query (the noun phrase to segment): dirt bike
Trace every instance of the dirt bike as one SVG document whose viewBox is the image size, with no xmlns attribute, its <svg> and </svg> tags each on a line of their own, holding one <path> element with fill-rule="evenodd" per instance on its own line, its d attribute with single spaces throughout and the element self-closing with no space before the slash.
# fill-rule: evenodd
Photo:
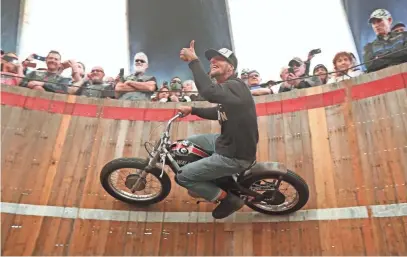
<svg viewBox="0 0 407 257">
<path fill-rule="evenodd" d="M 170 142 L 170 134 L 171 124 L 178 118 L 183 117 L 183 113 L 179 113 L 169 120 L 165 129 L 160 138 L 153 148 L 148 149 L 148 142 L 144 143 L 145 148 L 149 155 L 147 159 L 137 158 L 117 158 L 105 164 L 100 174 L 100 180 L 103 187 L 111 196 L 121 201 L 138 206 L 144 206 L 157 203 L 165 199 L 169 194 L 171 190 L 171 181 L 169 175 L 163 170 L 167 164 L 176 175 L 181 168 L 189 163 L 197 161 L 203 158 L 209 157 L 212 153 L 189 141 L 181 139 L 174 142 Z M 280 215 L 292 213 L 302 208 L 307 202 L 309 198 L 309 191 L 307 183 L 298 175 L 286 168 L 284 164 L 276 162 L 258 162 L 254 161 L 248 168 L 237 172 L 233 175 L 216 179 L 211 181 L 224 190 L 236 195 L 244 199 L 246 205 L 257 212 L 272 215 Z M 125 189 L 131 191 L 132 194 L 118 189 L 112 183 L 120 180 L 113 177 L 114 172 L 122 169 L 136 169 L 141 170 L 135 173 L 127 175 L 124 181 Z M 161 188 L 158 193 L 141 196 L 137 196 L 131 195 L 136 192 L 144 190 L 148 184 L 146 177 L 150 175 L 157 180 Z M 286 196 L 278 190 L 283 183 L 291 185 L 295 190 L 295 197 L 289 202 L 286 201 Z M 189 193 L 192 197 L 199 198 L 199 196 Z M 274 182 L 267 182 L 266 179 L 272 179 Z"/>
</svg>

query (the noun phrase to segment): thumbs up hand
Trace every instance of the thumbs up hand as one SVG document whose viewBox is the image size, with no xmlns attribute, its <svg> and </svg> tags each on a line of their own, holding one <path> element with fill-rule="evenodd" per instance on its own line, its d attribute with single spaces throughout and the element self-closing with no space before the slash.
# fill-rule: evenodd
<svg viewBox="0 0 407 257">
<path fill-rule="evenodd" d="M 196 55 L 194 46 L 195 42 L 193 39 L 190 43 L 190 47 L 188 48 L 183 48 L 180 53 L 180 59 L 186 62 L 189 62 L 199 58 Z"/>
</svg>

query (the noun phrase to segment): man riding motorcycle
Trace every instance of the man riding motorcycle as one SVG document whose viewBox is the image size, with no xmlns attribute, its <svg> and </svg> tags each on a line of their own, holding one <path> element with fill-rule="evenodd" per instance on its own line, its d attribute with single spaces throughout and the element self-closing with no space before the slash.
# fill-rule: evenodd
<svg viewBox="0 0 407 257">
<path fill-rule="evenodd" d="M 205 56 L 210 62 L 210 77 L 204 70 L 202 64 L 196 55 L 193 40 L 188 48 L 183 48 L 180 53 L 180 57 L 183 61 L 188 62 L 194 77 L 195 83 L 199 93 L 204 99 L 212 103 L 217 103 L 217 107 L 207 108 L 197 108 L 189 106 L 179 107 L 179 111 L 186 115 L 192 114 L 208 120 L 218 120 L 221 126 L 221 134 L 207 134 L 190 136 L 187 140 L 209 151 L 214 152 L 210 157 L 185 165 L 176 176 L 177 183 L 208 201 L 216 203 L 220 202 L 217 207 L 213 210 L 212 215 L 215 219 L 223 219 L 243 207 L 244 201 L 238 197 L 222 190 L 210 181 L 221 177 L 230 176 L 246 169 L 255 161 L 258 139 L 258 127 L 255 103 L 249 89 L 244 82 L 235 75 L 238 63 L 236 56 L 233 52 L 225 48 L 218 50 L 210 49 L 205 52 Z"/>
</svg>

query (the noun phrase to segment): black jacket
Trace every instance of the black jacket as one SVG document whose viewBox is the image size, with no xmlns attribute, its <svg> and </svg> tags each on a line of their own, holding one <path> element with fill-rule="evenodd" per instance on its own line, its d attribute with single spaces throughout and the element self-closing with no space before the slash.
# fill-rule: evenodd
<svg viewBox="0 0 407 257">
<path fill-rule="evenodd" d="M 192 114 L 205 119 L 218 120 L 221 125 L 221 133 L 216 142 L 216 153 L 227 157 L 251 161 L 255 161 L 258 139 L 258 129 L 256 109 L 254 100 L 249 89 L 241 79 L 232 76 L 222 84 L 215 84 L 205 72 L 199 60 L 194 60 L 188 64 L 194 76 L 195 82 L 199 93 L 203 98 L 212 103 L 217 103 L 217 107 L 207 108 L 192 108 Z"/>
<path fill-rule="evenodd" d="M 398 33 L 396 32 L 390 32 L 386 37 L 382 36 L 378 36 L 374 41 L 365 45 L 364 50 L 363 57 L 367 71 L 370 72 L 376 71 L 390 66 L 397 65 L 402 63 L 407 62 L 407 32 Z M 380 58 L 385 55 L 386 57 Z"/>
</svg>

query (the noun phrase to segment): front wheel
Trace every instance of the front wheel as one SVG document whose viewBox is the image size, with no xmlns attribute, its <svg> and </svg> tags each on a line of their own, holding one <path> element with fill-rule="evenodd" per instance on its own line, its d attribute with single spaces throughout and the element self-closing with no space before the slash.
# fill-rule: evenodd
<svg viewBox="0 0 407 257">
<path fill-rule="evenodd" d="M 299 176 L 289 169 L 287 173 L 283 175 L 280 186 L 276 189 L 276 183 L 279 179 L 280 175 L 269 171 L 262 171 L 253 176 L 243 180 L 241 183 L 244 187 L 262 194 L 267 197 L 262 202 L 247 202 L 246 205 L 252 209 L 258 212 L 270 215 L 283 215 L 291 213 L 301 209 L 307 202 L 309 198 L 309 189 L 307 183 Z M 288 197 L 279 189 L 285 185 L 286 183 L 295 194 L 292 198 Z M 267 180 L 272 180 L 272 182 L 265 181 Z"/>
<path fill-rule="evenodd" d="M 118 158 L 107 163 L 102 169 L 100 176 L 100 181 L 104 189 L 113 197 L 121 201 L 131 204 L 142 206 L 158 203 L 167 197 L 171 190 L 171 182 L 169 177 L 164 171 L 161 175 L 161 169 L 155 168 L 148 172 L 147 176 L 140 185 L 135 193 L 139 193 L 141 191 L 148 191 L 146 195 L 134 195 L 130 190 L 137 180 L 142 172 L 148 164 L 148 160 L 137 158 Z M 120 175 L 116 176 L 116 172 L 126 170 L 134 170 L 127 175 L 123 176 Z M 151 186 L 158 186 L 161 188 L 155 193 L 151 193 L 151 191 L 145 189 Z M 157 181 L 149 181 L 150 178 Z"/>
</svg>

